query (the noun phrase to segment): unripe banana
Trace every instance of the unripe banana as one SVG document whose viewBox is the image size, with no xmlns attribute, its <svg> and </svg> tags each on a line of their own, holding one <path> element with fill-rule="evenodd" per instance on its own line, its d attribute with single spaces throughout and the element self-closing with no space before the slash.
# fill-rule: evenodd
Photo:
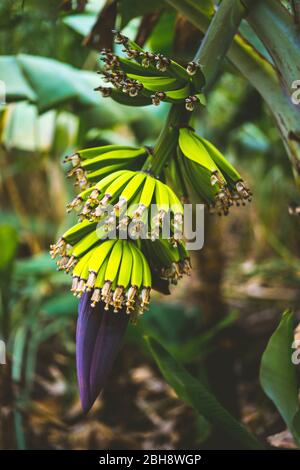
<svg viewBox="0 0 300 470">
<path fill-rule="evenodd" d="M 126 289 L 130 282 L 132 269 L 133 259 L 129 243 L 124 241 L 123 244 L 123 250 L 122 259 L 118 275 L 118 278 L 117 285 Z"/>
<path fill-rule="evenodd" d="M 99 238 L 98 231 L 94 230 L 94 231 L 84 237 L 78 242 L 76 243 L 72 249 L 71 253 L 73 257 L 77 258 L 81 256 L 90 249 L 97 243 L 99 243 Z"/>
<path fill-rule="evenodd" d="M 158 180 L 156 180 L 155 195 L 156 205 L 159 212 L 161 212 L 166 213 L 169 209 L 170 202 L 169 197 L 169 193 L 167 185 Z"/>
<path fill-rule="evenodd" d="M 142 264 L 142 268 L 143 274 L 142 282 L 142 286 L 146 288 L 151 288 L 152 283 L 152 279 L 151 272 L 148 262 L 145 257 L 141 250 L 139 253 Z"/>
<path fill-rule="evenodd" d="M 128 163 L 124 162 L 123 163 L 115 164 L 106 166 L 100 169 L 96 170 L 92 172 L 88 172 L 86 175 L 87 180 L 91 182 L 98 181 L 100 180 L 98 179 L 104 178 L 112 173 L 126 168 Z"/>
<path fill-rule="evenodd" d="M 218 169 L 216 165 L 210 156 L 208 152 L 204 146 L 198 138 L 197 140 L 196 134 L 191 130 L 187 128 L 181 128 L 179 132 L 179 146 L 183 154 L 188 158 L 198 164 L 202 166 L 211 172 L 218 171 Z"/>
<path fill-rule="evenodd" d="M 227 160 L 221 153 L 213 144 L 206 140 L 198 136 L 198 138 L 202 143 L 205 147 L 208 152 L 215 163 L 224 175 L 227 176 L 234 182 L 241 180 L 241 176 L 238 172 Z"/>
<path fill-rule="evenodd" d="M 147 174 L 138 172 L 134 174 L 134 175 L 128 183 L 125 188 L 122 192 L 120 196 L 120 200 L 123 200 L 129 203 L 139 189 L 143 181 L 146 177 L 146 175 Z"/>
<path fill-rule="evenodd" d="M 62 235 L 62 239 L 67 243 L 73 245 L 78 242 L 81 238 L 89 233 L 95 229 L 96 225 L 96 223 L 91 223 L 85 220 L 73 226 L 69 229 Z"/>
<path fill-rule="evenodd" d="M 105 241 L 100 245 L 93 250 L 93 252 L 92 256 L 89 261 L 88 267 L 90 272 L 98 273 L 98 272 L 104 261 L 111 251 L 113 247 L 116 242 L 116 240 L 110 240 L 110 239 Z"/>
<path fill-rule="evenodd" d="M 183 214 L 183 206 L 179 199 L 175 193 L 170 187 L 166 185 L 167 187 L 169 198 L 169 203 L 171 211 L 176 214 Z"/>
<path fill-rule="evenodd" d="M 121 215 L 124 217 L 131 219 L 134 217 L 134 213 L 137 209 L 139 204 L 139 202 L 141 195 L 142 189 L 140 189 L 130 201 L 125 212 Z"/>
<path fill-rule="evenodd" d="M 156 184 L 156 179 L 149 175 L 148 174 L 144 182 L 139 202 L 140 205 L 146 208 L 148 208 L 151 204 Z"/>
<path fill-rule="evenodd" d="M 138 107 L 139 106 L 144 106 L 151 105 L 152 101 L 150 97 L 138 95 L 139 96 L 131 96 L 120 91 L 114 88 L 109 88 L 110 92 L 110 97 L 115 101 L 120 104 Z"/>
<path fill-rule="evenodd" d="M 178 161 L 182 163 L 183 173 L 186 180 L 186 184 L 189 189 L 192 189 L 192 192 L 200 197 L 201 200 L 209 205 L 213 202 L 217 193 L 217 187 L 211 185 L 211 173 L 205 168 L 198 165 L 192 161 L 183 157 Z"/>
<path fill-rule="evenodd" d="M 134 172 L 128 170 L 112 182 L 106 189 L 106 197 L 110 199 L 120 191 L 121 191 L 128 181 L 132 179 Z"/>
<path fill-rule="evenodd" d="M 188 193 L 183 176 L 180 169 L 177 156 L 173 157 L 175 158 L 169 160 L 168 163 L 167 167 L 165 169 L 165 173 L 167 181 L 172 188 L 177 190 L 180 197 L 180 200 L 186 200 L 187 198 Z"/>
<path fill-rule="evenodd" d="M 108 257 L 102 264 L 100 269 L 97 275 L 93 292 L 91 298 L 91 307 L 95 307 L 97 303 L 101 300 L 101 290 L 104 285 L 105 279 L 105 273 L 108 262 Z"/>
<path fill-rule="evenodd" d="M 117 240 L 113 247 L 109 257 L 109 259 L 105 274 L 105 281 L 112 282 L 114 281 L 117 275 L 122 257 L 123 245 L 123 244 L 121 240 Z"/>
<path fill-rule="evenodd" d="M 84 266 L 88 263 L 92 253 L 92 249 L 91 251 L 89 251 L 80 258 L 78 262 L 75 266 L 72 273 L 73 277 L 75 277 L 80 278 L 82 270 L 83 270 Z"/>
<path fill-rule="evenodd" d="M 166 91 L 165 93 L 167 100 L 167 101 L 176 103 L 177 102 L 179 101 L 180 102 L 189 96 L 190 96 L 191 92 L 191 88 L 190 88 L 189 84 L 188 84 L 183 85 L 183 86 L 172 91 Z"/>
<path fill-rule="evenodd" d="M 99 289 L 103 287 L 105 280 L 105 275 L 109 258 L 106 258 L 103 262 L 98 272 L 94 287 Z M 100 296 L 99 299 L 100 301 Z"/>
<path fill-rule="evenodd" d="M 106 146 L 102 146 L 90 148 L 79 150 L 76 152 L 82 160 L 91 159 L 107 153 L 112 151 L 123 150 L 132 150 L 132 147 L 123 145 L 104 145 Z"/>
<path fill-rule="evenodd" d="M 105 260 L 108 256 L 116 240 L 107 240 L 93 250 L 92 251 L 92 255 L 89 261 L 88 266 L 89 274 L 88 279 L 86 285 L 86 290 L 89 291 L 94 288 L 97 276 L 97 274 Z"/>
<path fill-rule="evenodd" d="M 181 88 L 185 85 L 183 81 L 175 78 L 158 76 L 157 77 L 141 76 L 132 74 L 128 74 L 128 77 L 141 83 L 142 83 L 145 88 L 151 91 L 161 91 L 165 92 Z"/>
<path fill-rule="evenodd" d="M 180 255 L 177 247 L 175 247 L 171 245 L 169 240 L 164 239 L 160 239 L 159 241 L 162 248 L 162 249 L 166 250 L 168 258 L 173 262 L 178 262 L 180 259 Z"/>
<path fill-rule="evenodd" d="M 143 277 L 142 265 L 141 261 L 140 252 L 135 246 L 133 243 L 130 243 L 130 247 L 133 259 L 132 264 L 131 281 L 131 285 L 138 288 L 139 289 L 142 283 Z"/>
<path fill-rule="evenodd" d="M 161 76 L 161 72 L 156 69 L 157 68 L 151 67 L 147 68 L 141 65 L 140 63 L 134 62 L 130 60 L 123 57 L 118 57 L 120 68 L 124 73 L 129 74 L 134 74 L 138 76 L 140 75 L 143 76 Z"/>
<path fill-rule="evenodd" d="M 100 180 L 99 182 L 89 189 L 94 190 L 96 190 L 98 193 L 99 194 L 105 191 L 108 186 L 115 180 L 129 170 L 119 170 L 114 172 L 113 172 Z"/>
</svg>

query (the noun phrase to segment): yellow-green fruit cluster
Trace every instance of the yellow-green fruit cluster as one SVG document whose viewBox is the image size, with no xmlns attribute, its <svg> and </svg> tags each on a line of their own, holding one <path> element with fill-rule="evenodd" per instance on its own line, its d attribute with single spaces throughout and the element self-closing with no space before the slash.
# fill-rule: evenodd
<svg viewBox="0 0 300 470">
<path fill-rule="evenodd" d="M 108 175 L 121 169 L 140 170 L 149 156 L 149 153 L 147 149 L 142 147 L 138 148 L 128 146 L 114 145 L 107 145 L 103 146 L 80 150 L 74 154 L 65 158 L 65 162 L 71 161 L 72 167 L 68 174 L 69 177 L 74 176 L 76 177 L 76 185 L 83 189 L 100 180 Z"/>
<path fill-rule="evenodd" d="M 101 58 L 104 63 L 104 69 L 103 71 L 104 81 L 110 83 L 113 87 L 105 87 L 101 86 L 96 89 L 101 91 L 104 97 L 110 96 L 117 101 L 121 103 L 136 106 L 150 104 L 159 105 L 161 101 L 165 101 L 173 103 L 185 103 L 185 106 L 188 111 L 193 111 L 195 104 L 204 100 L 201 91 L 205 83 L 204 76 L 199 65 L 193 62 L 189 63 L 186 68 L 169 58 L 163 55 L 145 51 L 134 42 L 121 34 L 116 32 L 115 39 L 117 43 L 123 44 L 126 57 L 118 56 L 106 49 L 102 50 L 102 56 Z"/>
<path fill-rule="evenodd" d="M 91 222 L 102 222 L 105 231 L 109 233 L 111 229 L 125 230 L 132 221 L 130 236 L 134 238 L 144 237 L 148 235 L 153 239 L 157 238 L 162 224 L 166 215 L 170 216 L 171 239 L 175 239 L 180 235 L 183 222 L 183 205 L 170 187 L 146 172 L 141 171 L 119 170 L 107 176 L 94 185 L 80 193 L 68 206 L 69 210 L 76 209 L 82 219 L 86 219 Z"/>
<path fill-rule="evenodd" d="M 91 249 L 79 259 L 73 270 L 72 292 L 79 297 L 85 292 L 91 292 L 91 303 L 93 307 L 100 301 L 104 302 L 106 311 L 112 305 L 115 312 L 119 311 L 125 304 L 127 313 L 137 312 L 142 313 L 148 306 L 150 298 L 151 284 L 151 273 L 149 265 L 144 255 L 133 242 L 121 240 L 106 240 Z"/>
<path fill-rule="evenodd" d="M 197 201 L 205 203 L 210 208 L 211 212 L 216 212 L 227 215 L 230 207 L 235 204 L 242 205 L 251 200 L 252 194 L 246 186 L 237 170 L 233 167 L 215 146 L 208 141 L 200 137 L 191 128 L 182 128 L 179 132 L 179 137 L 177 155 L 169 164 L 166 170 L 166 175 L 168 180 L 173 185 L 185 196 L 189 194 L 196 197 Z"/>
</svg>

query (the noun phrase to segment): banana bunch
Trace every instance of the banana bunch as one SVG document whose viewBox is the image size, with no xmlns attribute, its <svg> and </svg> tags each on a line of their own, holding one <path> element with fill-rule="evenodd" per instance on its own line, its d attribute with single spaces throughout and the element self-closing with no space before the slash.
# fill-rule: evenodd
<svg viewBox="0 0 300 470">
<path fill-rule="evenodd" d="M 153 242 L 149 240 L 142 240 L 138 244 L 133 241 L 114 239 L 100 239 L 93 229 L 81 239 L 72 246 L 69 243 L 74 235 L 74 240 L 78 240 L 79 227 L 75 230 L 71 230 L 64 236 L 64 249 L 59 252 L 61 258 L 58 263 L 59 269 L 64 269 L 68 274 L 72 269 L 72 285 L 71 290 L 75 296 L 80 297 L 86 292 L 90 292 L 91 305 L 94 307 L 100 301 L 104 302 L 106 311 L 112 305 L 115 312 L 119 311 L 125 304 L 127 313 L 143 313 L 149 305 L 152 282 L 152 271 L 157 278 L 167 280 L 174 284 L 185 274 L 190 275 L 190 265 L 189 256 L 182 241 L 173 246 L 166 240 L 158 239 Z M 83 223 L 80 229 L 87 228 L 88 224 Z"/>
<path fill-rule="evenodd" d="M 79 212 L 79 217 L 91 224 L 100 222 L 104 232 L 109 233 L 115 226 L 119 230 L 126 230 L 130 223 L 130 236 L 135 239 L 149 236 L 153 239 L 158 238 L 164 221 L 168 221 L 172 240 L 180 239 L 182 233 L 183 215 L 183 206 L 173 190 L 166 184 L 144 171 L 118 170 L 101 179 L 98 183 L 81 192 L 68 206 L 68 210 L 74 209 Z"/>
<path fill-rule="evenodd" d="M 156 54 L 145 51 L 132 41 L 118 32 L 114 31 L 115 35 L 115 42 L 124 46 L 125 57 L 116 56 L 112 51 L 103 49 L 101 59 L 104 63 L 103 78 L 113 87 L 105 87 L 101 86 L 95 89 L 100 91 L 104 97 L 110 97 L 123 104 L 142 106 L 149 104 L 159 105 L 161 101 L 166 101 L 172 103 L 185 103 L 185 106 L 188 111 L 193 111 L 196 103 L 204 103 L 204 98 L 201 92 L 205 82 L 203 74 L 199 66 L 195 62 L 190 62 L 185 68 L 176 62 L 160 54 Z"/>
<path fill-rule="evenodd" d="M 135 311 L 141 313 L 147 308 L 150 299 L 151 283 L 151 271 L 148 263 L 144 255 L 134 242 L 114 239 L 110 240 L 98 241 L 96 245 L 91 244 L 88 250 L 81 253 L 73 270 L 73 277 L 71 290 L 76 297 L 81 297 L 84 292 L 91 292 L 91 304 L 93 307 L 100 301 L 104 302 L 106 311 L 111 305 L 116 313 L 126 304 L 126 309 L 129 314 Z"/>
<path fill-rule="evenodd" d="M 138 170 L 142 168 L 149 156 L 149 150 L 143 147 L 137 148 L 128 146 L 112 145 L 103 146 L 81 150 L 72 155 L 65 158 L 64 162 L 70 162 L 72 165 L 67 177 L 76 176 L 76 185 L 83 189 L 88 187 L 92 183 L 96 182 L 115 171 L 123 169 Z"/>
<path fill-rule="evenodd" d="M 234 204 L 239 205 L 245 205 L 246 201 L 251 201 L 252 194 L 243 181 L 240 175 L 237 171 L 216 148 L 213 144 L 197 135 L 191 128 L 181 128 L 179 132 L 177 155 L 167 168 L 166 173 L 167 180 L 176 187 L 182 197 L 184 197 L 188 194 L 203 202 L 210 208 L 211 212 L 227 215 L 230 207 Z"/>
</svg>

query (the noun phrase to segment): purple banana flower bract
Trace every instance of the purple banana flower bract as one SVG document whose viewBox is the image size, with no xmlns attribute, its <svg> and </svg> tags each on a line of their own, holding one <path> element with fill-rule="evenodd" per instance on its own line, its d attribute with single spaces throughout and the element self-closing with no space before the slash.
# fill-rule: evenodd
<svg viewBox="0 0 300 470">
<path fill-rule="evenodd" d="M 88 412 L 103 388 L 107 377 L 113 365 L 128 324 L 129 316 L 126 314 L 125 309 L 121 309 L 118 313 L 114 313 L 112 309 L 104 310 L 104 305 L 101 301 L 96 307 L 91 307 L 90 300 L 91 295 L 88 293 L 84 293 L 79 304 L 76 337 L 76 351 L 77 373 L 79 389 L 82 406 L 84 413 Z"/>
</svg>

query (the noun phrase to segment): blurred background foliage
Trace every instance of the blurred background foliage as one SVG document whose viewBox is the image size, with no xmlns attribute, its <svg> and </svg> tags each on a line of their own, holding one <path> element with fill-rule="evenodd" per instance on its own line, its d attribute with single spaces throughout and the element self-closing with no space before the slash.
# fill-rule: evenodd
<svg viewBox="0 0 300 470">
<path fill-rule="evenodd" d="M 168 107 L 127 108 L 101 96 L 92 90 L 102 82 L 97 72 L 99 48 L 112 46 L 111 30 L 115 25 L 150 49 L 171 55 L 181 62 L 190 60 L 202 36 L 195 28 L 162 1 L 108 0 L 53 0 L 46 2 L 34 0 L 2 0 L 0 7 L 0 79 L 6 83 L 6 104 L 1 104 L 0 119 L 1 142 L 0 213 L 0 335 L 7 343 L 7 365 L 0 368 L 0 448 L 127 448 L 239 448 L 243 444 L 202 412 L 203 403 L 195 403 L 167 379 L 162 364 L 155 365 L 143 340 L 145 334 L 152 338 L 150 348 L 155 359 L 158 349 L 157 340 L 195 377 L 242 423 L 269 446 L 294 448 L 295 444 L 288 430 L 276 435 L 285 428 L 281 416 L 264 394 L 259 384 L 258 375 L 261 356 L 283 310 L 293 307 L 299 320 L 299 219 L 289 216 L 288 206 L 297 196 L 290 165 L 277 130 L 261 98 L 227 62 L 208 94 L 208 105 L 195 116 L 194 126 L 205 136 L 215 142 L 241 171 L 255 194 L 250 207 L 234 209 L 228 218 L 207 217 L 205 247 L 198 253 L 193 253 L 193 276 L 181 282 L 169 298 L 156 295 L 150 310 L 135 327 L 129 327 L 127 338 L 109 382 L 95 408 L 87 418 L 81 415 L 76 384 L 74 339 L 77 301 L 69 292 L 69 278 L 57 271 L 47 252 L 49 245 L 63 229 L 72 223 L 71 217 L 65 217 L 65 205 L 76 191 L 66 178 L 61 158 L 77 149 L 110 143 L 151 144 L 157 137 Z M 208 15 L 213 13 L 212 1 L 200 1 L 200 6 Z M 169 384 L 162 378 L 159 367 Z"/>
</svg>

